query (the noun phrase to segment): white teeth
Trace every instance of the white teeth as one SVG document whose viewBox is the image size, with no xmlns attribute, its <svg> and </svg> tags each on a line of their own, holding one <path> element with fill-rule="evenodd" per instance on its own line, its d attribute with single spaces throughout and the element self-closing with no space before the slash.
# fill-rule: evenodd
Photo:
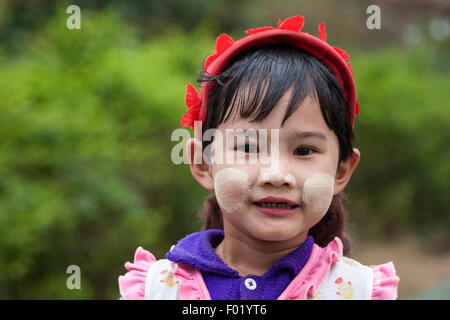
<svg viewBox="0 0 450 320">
<path fill-rule="evenodd" d="M 265 202 L 261 202 L 257 204 L 263 208 L 274 207 L 286 209 L 290 209 L 294 207 L 290 205 L 286 204 L 288 203 L 283 203 Z"/>
</svg>

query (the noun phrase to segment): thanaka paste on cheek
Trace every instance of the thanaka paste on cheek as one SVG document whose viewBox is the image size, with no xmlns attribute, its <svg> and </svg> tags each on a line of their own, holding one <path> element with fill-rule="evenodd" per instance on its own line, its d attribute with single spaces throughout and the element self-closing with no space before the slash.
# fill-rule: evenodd
<svg viewBox="0 0 450 320">
<path fill-rule="evenodd" d="M 219 205 L 229 213 L 236 212 L 245 201 L 250 190 L 247 173 L 233 168 L 225 168 L 217 172 L 214 177 L 214 185 L 216 197 Z"/>
<path fill-rule="evenodd" d="M 318 173 L 307 179 L 304 184 L 303 189 L 302 198 L 302 202 L 307 210 L 312 214 L 318 217 L 325 215 L 331 203 L 333 197 L 334 185 L 334 178 L 328 174 Z"/>
</svg>

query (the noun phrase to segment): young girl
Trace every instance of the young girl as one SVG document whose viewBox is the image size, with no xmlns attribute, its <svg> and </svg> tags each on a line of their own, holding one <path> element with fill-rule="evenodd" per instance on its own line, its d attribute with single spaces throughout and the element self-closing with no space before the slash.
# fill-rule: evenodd
<svg viewBox="0 0 450 320">
<path fill-rule="evenodd" d="M 397 299 L 398 278 L 392 262 L 376 266 L 365 266 L 343 255 L 349 253 L 349 240 L 344 231 L 346 216 L 343 191 L 360 159 L 360 152 L 352 146 L 354 120 L 359 111 L 349 57 L 346 52 L 326 42 L 324 22 L 319 27 L 319 39 L 302 31 L 303 17 L 295 16 L 278 23 L 276 28 L 268 27 L 246 30 L 247 36 L 236 42 L 224 33 L 217 38 L 216 51 L 206 59 L 199 81 L 203 83 L 199 95 L 192 85 L 187 85 L 186 101 L 188 108 L 181 125 L 195 127 L 197 135 L 186 143 L 192 176 L 212 194 L 206 198 L 201 215 L 205 222 L 203 231 L 188 235 L 171 248 L 164 259 L 157 260 L 152 254 L 140 247 L 136 251 L 133 263 L 126 262 L 127 273 L 118 280 L 122 299 L 359 299 Z M 212 138 L 204 138 L 209 129 L 213 129 Z"/>
</svg>

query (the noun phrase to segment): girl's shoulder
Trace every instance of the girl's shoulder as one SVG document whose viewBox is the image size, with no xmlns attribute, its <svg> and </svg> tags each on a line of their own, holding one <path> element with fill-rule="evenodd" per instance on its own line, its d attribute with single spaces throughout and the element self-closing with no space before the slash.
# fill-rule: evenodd
<svg viewBox="0 0 450 320">
<path fill-rule="evenodd" d="M 126 262 L 125 266 L 127 273 L 118 277 L 120 295 L 120 299 L 129 300 L 173 300 L 180 299 L 180 293 L 185 298 L 187 297 L 194 300 L 210 299 L 210 298 L 200 272 L 196 269 L 184 264 L 179 263 L 175 263 L 167 259 L 156 259 L 154 255 L 141 247 L 138 247 L 135 253 L 133 262 Z"/>
<path fill-rule="evenodd" d="M 145 298 L 145 284 L 148 273 L 151 267 L 157 260 L 153 254 L 148 251 L 143 249 L 142 247 L 138 247 L 134 255 L 134 262 L 125 262 L 125 267 L 128 272 L 124 275 L 119 276 L 118 280 L 119 284 L 119 288 L 121 299 L 132 300 L 140 300 Z"/>
<path fill-rule="evenodd" d="M 392 300 L 397 299 L 397 291 L 399 279 L 395 269 L 394 264 L 390 262 L 379 265 L 366 266 L 353 259 L 343 256 L 343 248 L 341 240 L 337 237 L 324 248 L 315 245 L 310 259 L 300 273 L 290 285 L 292 290 L 286 290 L 285 299 L 322 299 L 326 300 L 330 299 L 355 300 Z"/>
<path fill-rule="evenodd" d="M 355 300 L 393 300 L 397 299 L 397 291 L 399 278 L 396 274 L 395 268 L 392 262 L 385 263 L 380 265 L 376 265 L 366 266 L 353 259 L 342 257 L 330 268 L 330 271 L 313 296 L 314 299 L 332 299 Z"/>
</svg>

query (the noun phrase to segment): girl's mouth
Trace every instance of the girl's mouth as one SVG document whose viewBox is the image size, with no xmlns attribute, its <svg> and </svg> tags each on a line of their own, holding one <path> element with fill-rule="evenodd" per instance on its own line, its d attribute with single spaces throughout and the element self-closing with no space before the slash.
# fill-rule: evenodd
<svg viewBox="0 0 450 320">
<path fill-rule="evenodd" d="M 293 206 L 294 205 L 290 205 L 285 202 L 254 202 L 255 205 L 262 208 L 275 208 L 292 209 L 296 207 L 297 207 L 297 205 Z"/>
<path fill-rule="evenodd" d="M 277 216 L 287 216 L 292 214 L 297 211 L 299 206 L 294 202 L 290 200 L 273 196 L 269 196 L 252 203 L 261 213 L 268 215 Z"/>
</svg>

